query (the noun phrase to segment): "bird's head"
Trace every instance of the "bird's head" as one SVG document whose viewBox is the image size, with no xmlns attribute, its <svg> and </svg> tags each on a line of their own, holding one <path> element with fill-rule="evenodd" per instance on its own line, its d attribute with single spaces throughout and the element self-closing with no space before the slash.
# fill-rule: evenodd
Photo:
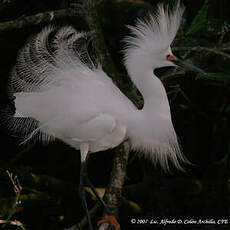
<svg viewBox="0 0 230 230">
<path fill-rule="evenodd" d="M 163 63 L 164 61 L 164 66 L 179 66 L 183 68 L 188 69 L 192 71 L 204 74 L 206 73 L 201 69 L 197 67 L 190 63 L 188 63 L 184 61 L 173 55 L 172 50 L 171 52 L 171 47 L 169 47 L 166 53 L 166 55 L 163 55 L 163 59 L 165 60 L 161 62 Z"/>
<path fill-rule="evenodd" d="M 155 14 L 150 14 L 144 19 L 138 19 L 135 26 L 128 26 L 131 32 L 131 35 L 125 38 L 126 46 L 124 51 L 125 55 L 125 64 L 127 69 L 129 73 L 135 72 L 135 68 L 144 69 L 154 69 L 167 66 L 173 66 L 182 65 L 188 67 L 192 67 L 191 65 L 187 65 L 174 56 L 171 49 L 171 44 L 173 41 L 179 28 L 184 10 L 183 5 L 182 7 L 179 0 L 178 3 L 171 9 L 170 9 L 162 4 L 159 4 L 157 10 Z"/>
<path fill-rule="evenodd" d="M 158 51 L 158 53 L 156 50 L 154 54 L 152 54 L 154 61 L 152 62 L 154 62 L 153 66 L 156 68 L 164 67 L 169 66 L 176 66 L 175 62 L 178 58 L 172 53 L 171 46 L 168 47 L 163 49 Z"/>
</svg>

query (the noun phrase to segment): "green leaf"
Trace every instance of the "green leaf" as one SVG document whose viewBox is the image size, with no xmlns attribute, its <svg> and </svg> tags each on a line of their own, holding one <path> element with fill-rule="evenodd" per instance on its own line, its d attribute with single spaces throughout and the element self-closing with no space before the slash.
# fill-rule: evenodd
<svg viewBox="0 0 230 230">
<path fill-rule="evenodd" d="M 201 8 L 198 13 L 193 20 L 186 34 L 187 35 L 191 35 L 196 33 L 203 28 L 207 21 L 208 4 L 208 0 L 206 1 L 205 2 Z"/>
</svg>

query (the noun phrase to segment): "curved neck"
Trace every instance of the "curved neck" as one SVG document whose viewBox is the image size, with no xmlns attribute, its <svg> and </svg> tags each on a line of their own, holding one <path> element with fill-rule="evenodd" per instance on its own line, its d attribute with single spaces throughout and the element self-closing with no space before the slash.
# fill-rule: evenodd
<svg viewBox="0 0 230 230">
<path fill-rule="evenodd" d="M 130 72 L 130 76 L 132 80 L 142 95 L 144 99 L 144 106 L 142 110 L 150 112 L 151 111 L 156 113 L 157 112 L 163 109 L 165 112 L 165 109 L 169 109 L 168 101 L 165 89 L 161 81 L 153 74 L 153 70 L 149 70 L 149 71 L 139 69 L 133 72 Z"/>
<path fill-rule="evenodd" d="M 162 83 L 159 78 L 154 75 L 153 71 L 155 68 L 149 58 L 149 57 L 139 52 L 132 52 L 127 58 L 125 64 L 128 72 L 131 79 L 138 89 L 142 95 L 144 99 L 144 106 L 142 111 L 151 116 L 156 113 L 160 114 L 164 116 L 170 116 L 170 110 L 167 95 L 164 87 Z"/>
</svg>

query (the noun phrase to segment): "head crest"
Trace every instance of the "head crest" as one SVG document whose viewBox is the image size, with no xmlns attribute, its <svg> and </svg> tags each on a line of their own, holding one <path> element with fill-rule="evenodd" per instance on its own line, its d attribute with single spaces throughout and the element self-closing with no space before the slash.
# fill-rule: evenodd
<svg viewBox="0 0 230 230">
<path fill-rule="evenodd" d="M 140 53 L 140 51 L 148 52 L 160 50 L 167 49 L 172 42 L 176 35 L 178 29 L 180 25 L 181 19 L 184 11 L 184 7 L 180 5 L 179 1 L 171 10 L 168 5 L 159 4 L 157 8 L 156 13 L 154 14 L 149 13 L 145 19 L 138 19 L 135 26 L 127 26 L 131 31 L 131 36 L 125 37 L 126 47 L 125 52 L 128 57 L 131 51 L 135 51 L 132 49 L 138 49 Z"/>
</svg>

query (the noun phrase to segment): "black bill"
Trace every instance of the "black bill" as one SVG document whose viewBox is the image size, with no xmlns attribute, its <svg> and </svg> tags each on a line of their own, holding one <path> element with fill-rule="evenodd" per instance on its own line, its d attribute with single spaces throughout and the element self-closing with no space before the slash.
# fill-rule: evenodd
<svg viewBox="0 0 230 230">
<path fill-rule="evenodd" d="M 203 70 L 189 63 L 183 61 L 177 58 L 177 59 L 171 61 L 174 63 L 174 64 L 181 67 L 192 71 L 197 72 L 201 74 L 206 74 Z"/>
</svg>

